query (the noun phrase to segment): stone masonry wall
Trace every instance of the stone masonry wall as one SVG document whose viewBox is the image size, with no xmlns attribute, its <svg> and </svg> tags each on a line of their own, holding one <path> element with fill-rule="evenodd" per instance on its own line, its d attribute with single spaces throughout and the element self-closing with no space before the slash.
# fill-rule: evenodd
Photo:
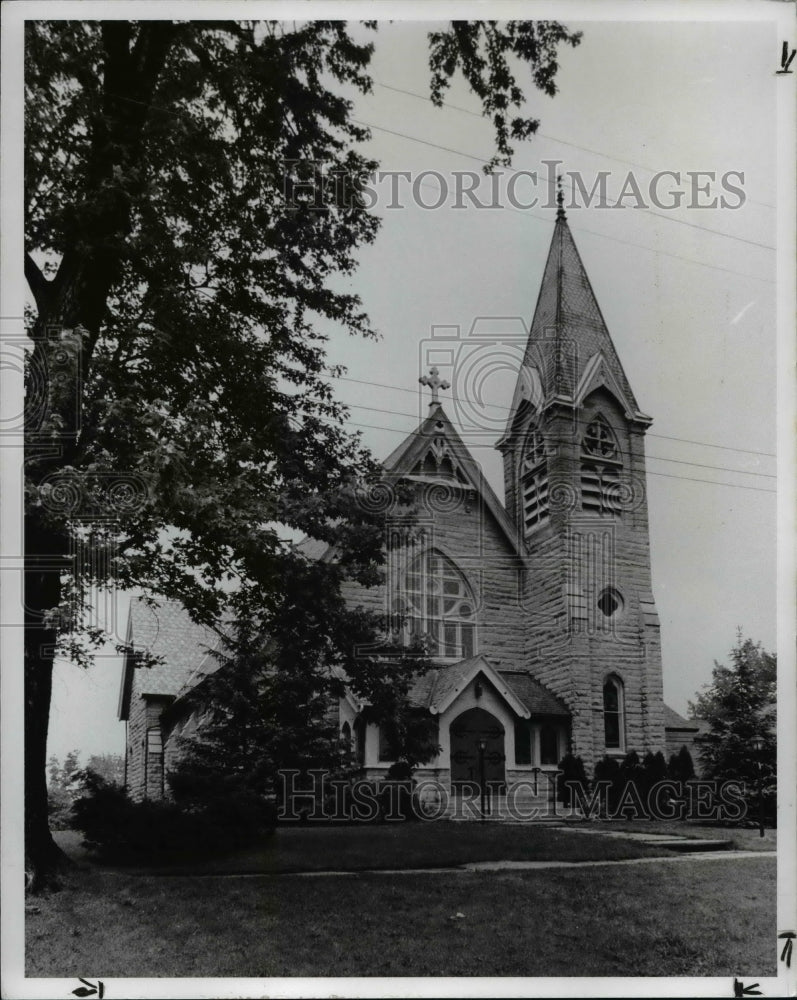
<svg viewBox="0 0 797 1000">
<path fill-rule="evenodd" d="M 127 730 L 127 791 L 135 801 L 161 798 L 163 793 L 163 751 L 160 721 L 161 714 L 171 699 L 166 697 L 144 696 L 140 695 L 136 670 L 133 681 Z"/>
<path fill-rule="evenodd" d="M 582 756 L 589 771 L 604 753 L 603 714 L 603 683 L 609 673 L 622 679 L 625 697 L 625 749 L 641 753 L 664 749 L 662 675 L 658 619 L 652 594 L 645 485 L 644 448 L 642 431 L 631 430 L 611 395 L 600 390 L 589 397 L 574 421 L 573 411 L 562 408 L 549 416 L 543 428 L 549 445 L 549 490 L 551 513 L 548 521 L 529 538 L 530 566 L 526 601 L 529 612 L 529 662 L 536 675 L 566 702 L 573 712 L 572 739 L 574 752 Z M 599 411 L 614 430 L 623 455 L 623 490 L 619 495 L 620 512 L 616 515 L 582 511 L 580 491 L 580 441 L 587 424 Z M 599 595 L 609 586 L 621 594 L 624 607 L 608 619 L 597 608 Z"/>
<path fill-rule="evenodd" d="M 392 597 L 400 593 L 398 581 L 413 558 L 426 549 L 436 549 L 452 561 L 468 581 L 476 602 L 476 635 L 473 652 L 481 652 L 498 668 L 524 668 L 526 651 L 524 599 L 525 577 L 523 560 L 517 556 L 501 528 L 475 491 L 451 491 L 451 497 L 445 505 L 435 503 L 434 486 L 424 501 L 419 523 L 423 528 L 423 540 L 397 554 L 390 564 L 386 575 L 391 581 L 384 586 L 367 589 L 348 582 L 343 589 L 343 596 L 351 603 L 383 614 Z"/>
</svg>

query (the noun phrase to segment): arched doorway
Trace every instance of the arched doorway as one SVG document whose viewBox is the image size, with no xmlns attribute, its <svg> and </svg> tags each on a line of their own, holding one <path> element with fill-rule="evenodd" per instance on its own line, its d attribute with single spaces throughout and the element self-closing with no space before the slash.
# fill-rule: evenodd
<svg viewBox="0 0 797 1000">
<path fill-rule="evenodd" d="M 452 721 L 450 728 L 450 755 L 452 792 L 461 794 L 481 787 L 482 766 L 480 760 L 480 742 L 484 742 L 483 759 L 483 774 L 486 791 L 501 793 L 505 790 L 505 728 L 495 716 L 481 708 L 473 708 L 464 712 Z"/>
</svg>

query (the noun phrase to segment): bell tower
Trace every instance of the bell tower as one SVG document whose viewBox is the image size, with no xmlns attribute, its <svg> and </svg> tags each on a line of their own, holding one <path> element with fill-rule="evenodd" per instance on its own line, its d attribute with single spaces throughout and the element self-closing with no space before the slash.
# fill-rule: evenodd
<svg viewBox="0 0 797 1000">
<path fill-rule="evenodd" d="M 583 758 L 589 771 L 603 755 L 623 757 L 626 753 L 665 750 L 659 623 L 652 592 L 649 548 L 644 436 L 652 421 L 639 408 L 608 331 L 567 222 L 560 187 L 554 231 L 506 428 L 496 446 L 503 455 L 506 509 L 525 541 L 529 567 L 525 589 L 528 663 L 535 675 L 566 702 L 572 713 L 572 750 Z"/>
</svg>

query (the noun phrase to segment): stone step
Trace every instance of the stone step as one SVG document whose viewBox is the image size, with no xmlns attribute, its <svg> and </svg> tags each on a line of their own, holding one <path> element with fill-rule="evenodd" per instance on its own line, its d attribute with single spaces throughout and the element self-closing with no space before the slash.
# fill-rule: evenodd
<svg viewBox="0 0 797 1000">
<path fill-rule="evenodd" d="M 546 796 L 542 795 L 535 796 L 518 794 L 512 798 L 511 805 L 503 795 L 487 803 L 485 819 L 523 822 L 562 821 L 565 811 L 561 803 L 556 803 L 555 812 L 552 801 Z M 466 821 L 470 820 L 481 821 L 480 801 L 478 797 L 474 799 L 451 798 L 442 818 Z"/>
</svg>

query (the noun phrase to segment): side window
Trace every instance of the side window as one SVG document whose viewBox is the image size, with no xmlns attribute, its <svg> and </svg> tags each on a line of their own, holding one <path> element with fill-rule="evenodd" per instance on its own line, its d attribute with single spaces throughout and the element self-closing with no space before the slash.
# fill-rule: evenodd
<svg viewBox="0 0 797 1000">
<path fill-rule="evenodd" d="M 541 735 L 541 764 L 546 765 L 557 765 L 559 761 L 558 744 L 558 734 L 556 728 L 552 725 L 547 724 L 542 726 Z"/>
<path fill-rule="evenodd" d="M 622 682 L 619 678 L 613 676 L 606 679 L 603 689 L 603 704 L 605 745 L 606 749 L 623 750 L 625 745 L 624 720 L 624 692 Z"/>
<path fill-rule="evenodd" d="M 522 719 L 515 722 L 515 763 L 518 765 L 529 765 L 532 761 L 531 728 L 526 720 Z"/>
</svg>

